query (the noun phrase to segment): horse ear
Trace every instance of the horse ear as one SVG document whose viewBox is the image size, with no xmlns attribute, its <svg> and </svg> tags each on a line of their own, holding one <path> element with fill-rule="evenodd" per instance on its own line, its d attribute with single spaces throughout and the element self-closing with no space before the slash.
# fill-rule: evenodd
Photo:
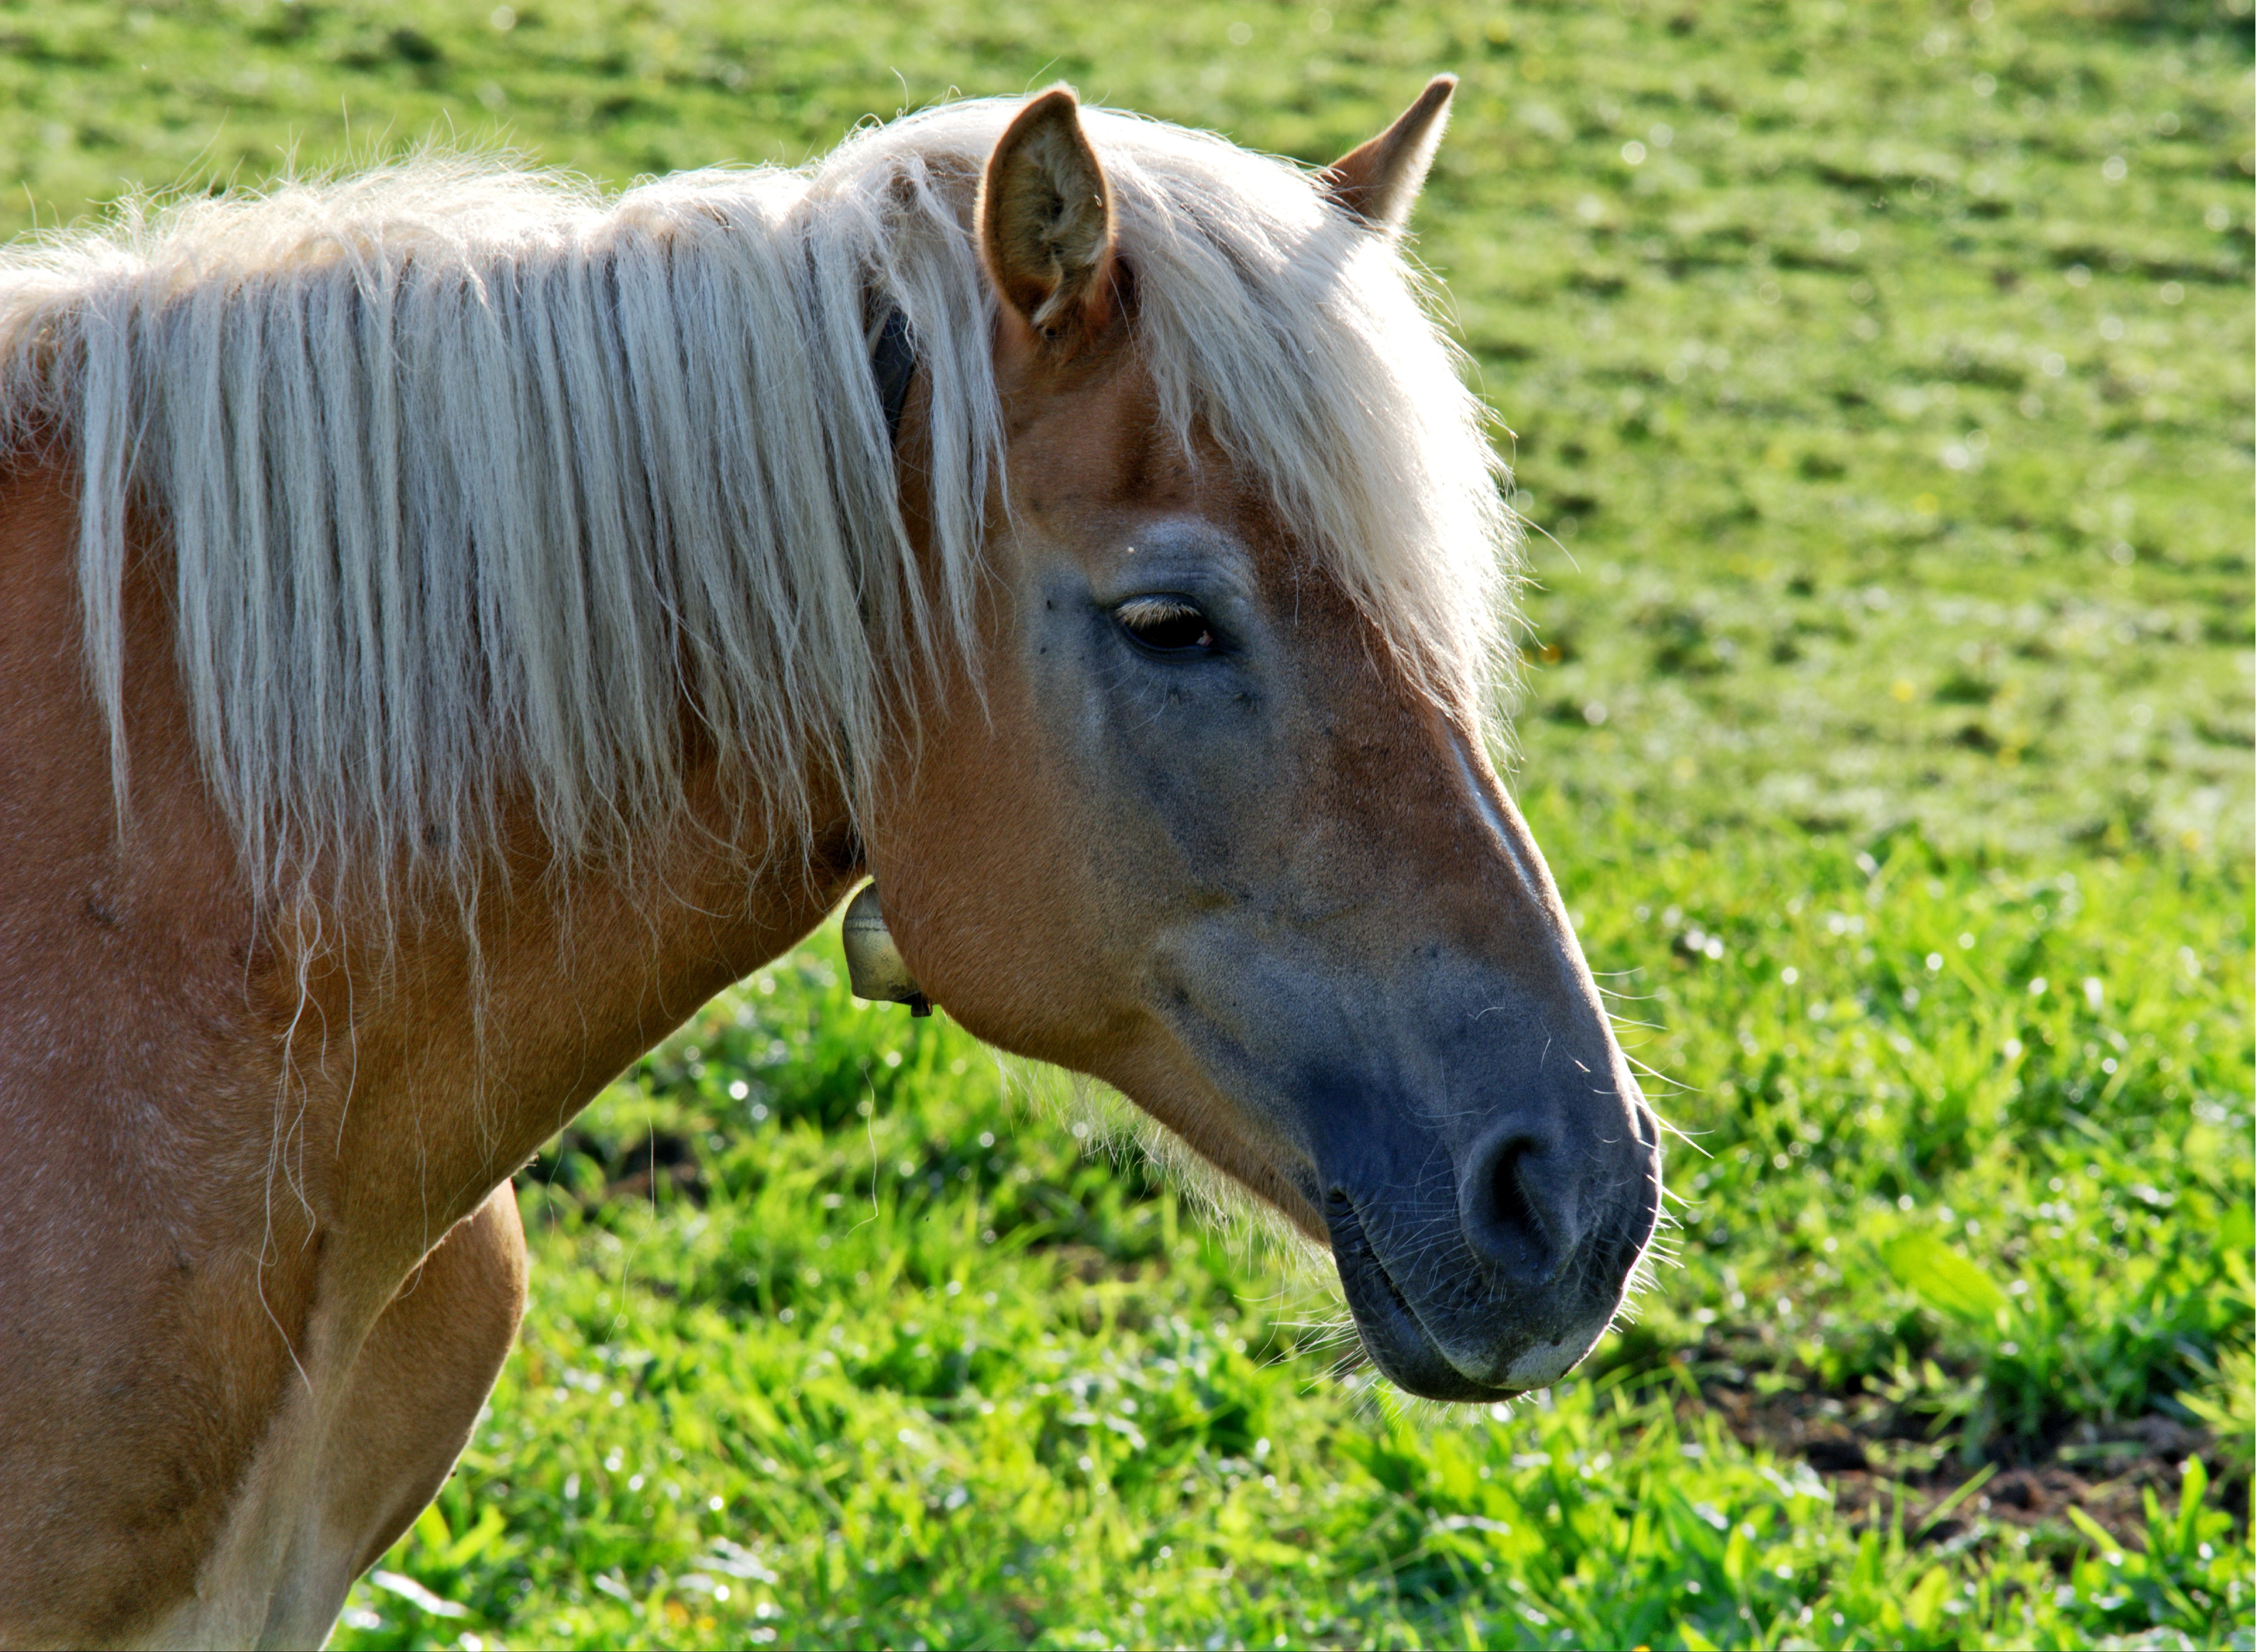
<svg viewBox="0 0 2256 1652">
<path fill-rule="evenodd" d="M 1008 305 L 1045 337 L 1093 334 L 1109 319 L 1115 225 L 1107 181 L 1079 122 L 1077 101 L 1072 88 L 1060 84 L 1038 95 L 1019 112 L 998 142 L 986 166 L 977 208 L 982 247 L 990 273 Z"/>
<path fill-rule="evenodd" d="M 1333 201 L 1371 227 L 1390 237 L 1399 232 L 1420 191 L 1445 125 L 1448 107 L 1457 83 L 1456 75 L 1445 74 L 1435 76 L 1418 98 L 1385 132 L 1360 145 L 1318 174 L 1319 185 Z"/>
</svg>

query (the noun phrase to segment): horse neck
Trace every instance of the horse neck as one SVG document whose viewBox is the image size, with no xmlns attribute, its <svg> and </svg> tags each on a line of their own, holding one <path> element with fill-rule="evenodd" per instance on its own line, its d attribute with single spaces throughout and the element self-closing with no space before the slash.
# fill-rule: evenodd
<svg viewBox="0 0 2256 1652">
<path fill-rule="evenodd" d="M 434 1221 L 464 1216 L 612 1079 L 721 990 L 804 938 L 860 875 L 858 844 L 834 794 L 810 837 L 768 830 L 737 805 L 709 761 L 692 769 L 685 809 L 664 837 L 625 856 L 557 873 L 530 857 L 509 876 L 483 881 L 472 902 L 400 927 L 382 948 L 345 948 L 342 967 L 301 973 L 321 1013 L 300 1025 L 352 1028 L 354 1077 L 336 1138 L 340 1168 L 396 1162 L 402 1144 L 415 1142 L 427 1189 L 384 1176 L 363 1177 L 372 1220 L 397 1227 L 429 1197 Z M 328 1071 L 339 1070 L 334 1030 L 314 1033 Z"/>
</svg>

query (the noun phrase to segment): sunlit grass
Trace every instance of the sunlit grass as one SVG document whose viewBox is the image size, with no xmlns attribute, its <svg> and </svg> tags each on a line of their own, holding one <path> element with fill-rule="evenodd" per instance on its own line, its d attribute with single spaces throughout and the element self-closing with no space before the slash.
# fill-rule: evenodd
<svg viewBox="0 0 2256 1652">
<path fill-rule="evenodd" d="M 2096 1550 L 2073 1524 L 1922 1547 L 1935 1499 L 1909 1490 L 1851 1521 L 1808 1465 L 1739 1444 L 1701 1394 L 1732 1362 L 1771 1385 L 1893 1404 L 1915 1426 L 1872 1449 L 1875 1468 L 1903 1476 L 2029 1457 L 2076 1419 L 2128 1419 L 2202 1381 L 2203 1352 L 2246 1345 L 2245 1115 L 2224 1083 L 2245 971 L 2203 946 L 2233 931 L 2196 908 L 2176 913 L 2190 955 L 2111 948 L 2100 900 L 2168 900 L 2173 880 L 2099 864 L 2063 893 L 1928 863 L 1865 869 L 1819 845 L 1795 870 L 1826 897 L 1790 914 L 1703 914 L 1724 955 L 1676 964 L 1648 999 L 1662 1054 L 1693 1082 L 1669 1109 L 1705 1153 L 1678 1147 L 1670 1179 L 1687 1199 L 1681 1262 L 1587 1375 L 1494 1415 L 1427 1408 L 1331 1374 L 1320 1280 L 1187 1219 L 1166 1187 L 1084 1154 L 1068 1129 L 1006 1100 L 993 1063 L 950 1027 L 850 1003 L 823 945 L 757 977 L 603 1100 L 523 1192 L 539 1263 L 524 1344 L 441 1511 L 387 1565 L 467 1614 L 441 1622 L 381 1584 L 356 1594 L 356 1644 L 491 1634 L 527 1642 L 736 1644 L 757 1636 L 871 1644 L 1230 1642 L 1549 1643 L 2075 1644 L 2161 1616 L 2203 1641 L 2246 1612 L 2245 1536 L 2213 1505 L 2157 1506 L 2162 1548 Z M 1681 886 L 1662 867 L 1622 887 L 1629 934 Z M 2065 988 L 2027 991 L 2037 959 Z"/>
</svg>

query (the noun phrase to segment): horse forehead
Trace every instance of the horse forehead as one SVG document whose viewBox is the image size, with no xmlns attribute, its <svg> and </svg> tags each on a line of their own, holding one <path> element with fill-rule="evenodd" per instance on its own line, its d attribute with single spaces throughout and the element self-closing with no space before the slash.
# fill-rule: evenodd
<svg viewBox="0 0 2256 1652">
<path fill-rule="evenodd" d="M 1162 409 L 1158 388 L 1136 349 L 1124 342 L 1082 364 L 1047 364 L 1007 347 L 998 353 L 998 373 L 1012 493 L 1038 512 L 1079 516 L 1090 524 L 1144 517 L 1205 518 L 1250 546 L 1273 547 L 1280 568 L 1294 560 L 1294 535 L 1273 507 L 1262 479 L 1201 425 L 1194 427 L 1188 443 Z"/>
<path fill-rule="evenodd" d="M 1353 602 L 1277 503 L 1267 483 L 1203 426 L 1193 429 L 1188 447 L 1161 411 L 1157 387 L 1133 349 L 1118 349 L 1095 363 L 1056 368 L 1006 350 L 998 361 L 1012 495 L 1051 540 L 1077 552 L 1092 572 L 1110 568 L 1147 534 L 1221 550 L 1273 613 L 1287 618 L 1294 646 L 1325 656 L 1325 678 L 1394 698 L 1416 699 L 1373 618 Z"/>
<path fill-rule="evenodd" d="M 1236 591 L 1273 615 L 1286 617 L 1294 646 L 1312 645 L 1323 632 L 1362 647 L 1361 617 L 1268 496 L 1258 479 L 1244 474 L 1219 446 L 1202 440 L 1197 455 L 1187 454 L 1155 417 L 1077 430 L 1063 420 L 1057 446 L 1042 445 L 1026 463 L 1012 455 L 1012 492 L 1039 537 L 1072 557 L 1099 588 L 1109 589 L 1158 566 L 1194 578 L 1201 589 Z M 1327 600 L 1308 601 L 1316 585 L 1327 588 Z"/>
<path fill-rule="evenodd" d="M 1016 493 L 1036 509 L 1181 510 L 1189 507 L 1199 484 L 1193 467 L 1167 432 L 1154 385 L 1132 349 L 1115 349 L 1098 362 L 1061 368 L 1005 361 L 1001 372 L 1007 455 Z"/>
</svg>

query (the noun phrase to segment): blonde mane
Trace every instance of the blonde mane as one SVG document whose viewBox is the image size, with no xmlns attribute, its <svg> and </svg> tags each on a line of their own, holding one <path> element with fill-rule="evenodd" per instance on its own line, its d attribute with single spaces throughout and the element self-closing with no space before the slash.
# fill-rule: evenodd
<svg viewBox="0 0 2256 1652">
<path fill-rule="evenodd" d="M 681 808 L 682 707 L 692 707 L 743 796 L 795 843 L 807 828 L 809 777 L 834 773 L 860 805 L 917 655 L 963 646 L 1002 439 L 990 357 L 993 303 L 968 225 L 976 179 L 1015 102 L 953 103 L 862 132 L 809 168 L 685 173 L 605 198 L 582 181 L 489 161 L 427 157 L 335 181 L 287 181 L 257 196 L 123 204 L 105 225 L 25 243 L 0 255 L 0 435 L 18 446 L 60 435 L 80 475 L 78 557 L 87 659 L 126 808 L 122 602 L 129 515 L 156 525 L 171 555 L 178 664 L 206 773 L 261 888 L 361 860 L 387 889 L 401 867 L 467 878 L 493 851 L 504 798 L 529 800 L 560 859 L 630 847 Z M 1098 109 L 1084 124 L 1112 182 L 1123 255 L 1138 274 L 1137 342 L 1176 436 L 1204 429 L 1255 476 L 1435 694 L 1480 716 L 1516 549 L 1478 413 L 1399 253 L 1322 200 L 1301 171 L 1207 135 Z M 929 383 L 935 556 L 920 565 L 897 512 L 892 447 L 871 378 L 871 341 L 888 311 L 902 314 Z"/>
</svg>

